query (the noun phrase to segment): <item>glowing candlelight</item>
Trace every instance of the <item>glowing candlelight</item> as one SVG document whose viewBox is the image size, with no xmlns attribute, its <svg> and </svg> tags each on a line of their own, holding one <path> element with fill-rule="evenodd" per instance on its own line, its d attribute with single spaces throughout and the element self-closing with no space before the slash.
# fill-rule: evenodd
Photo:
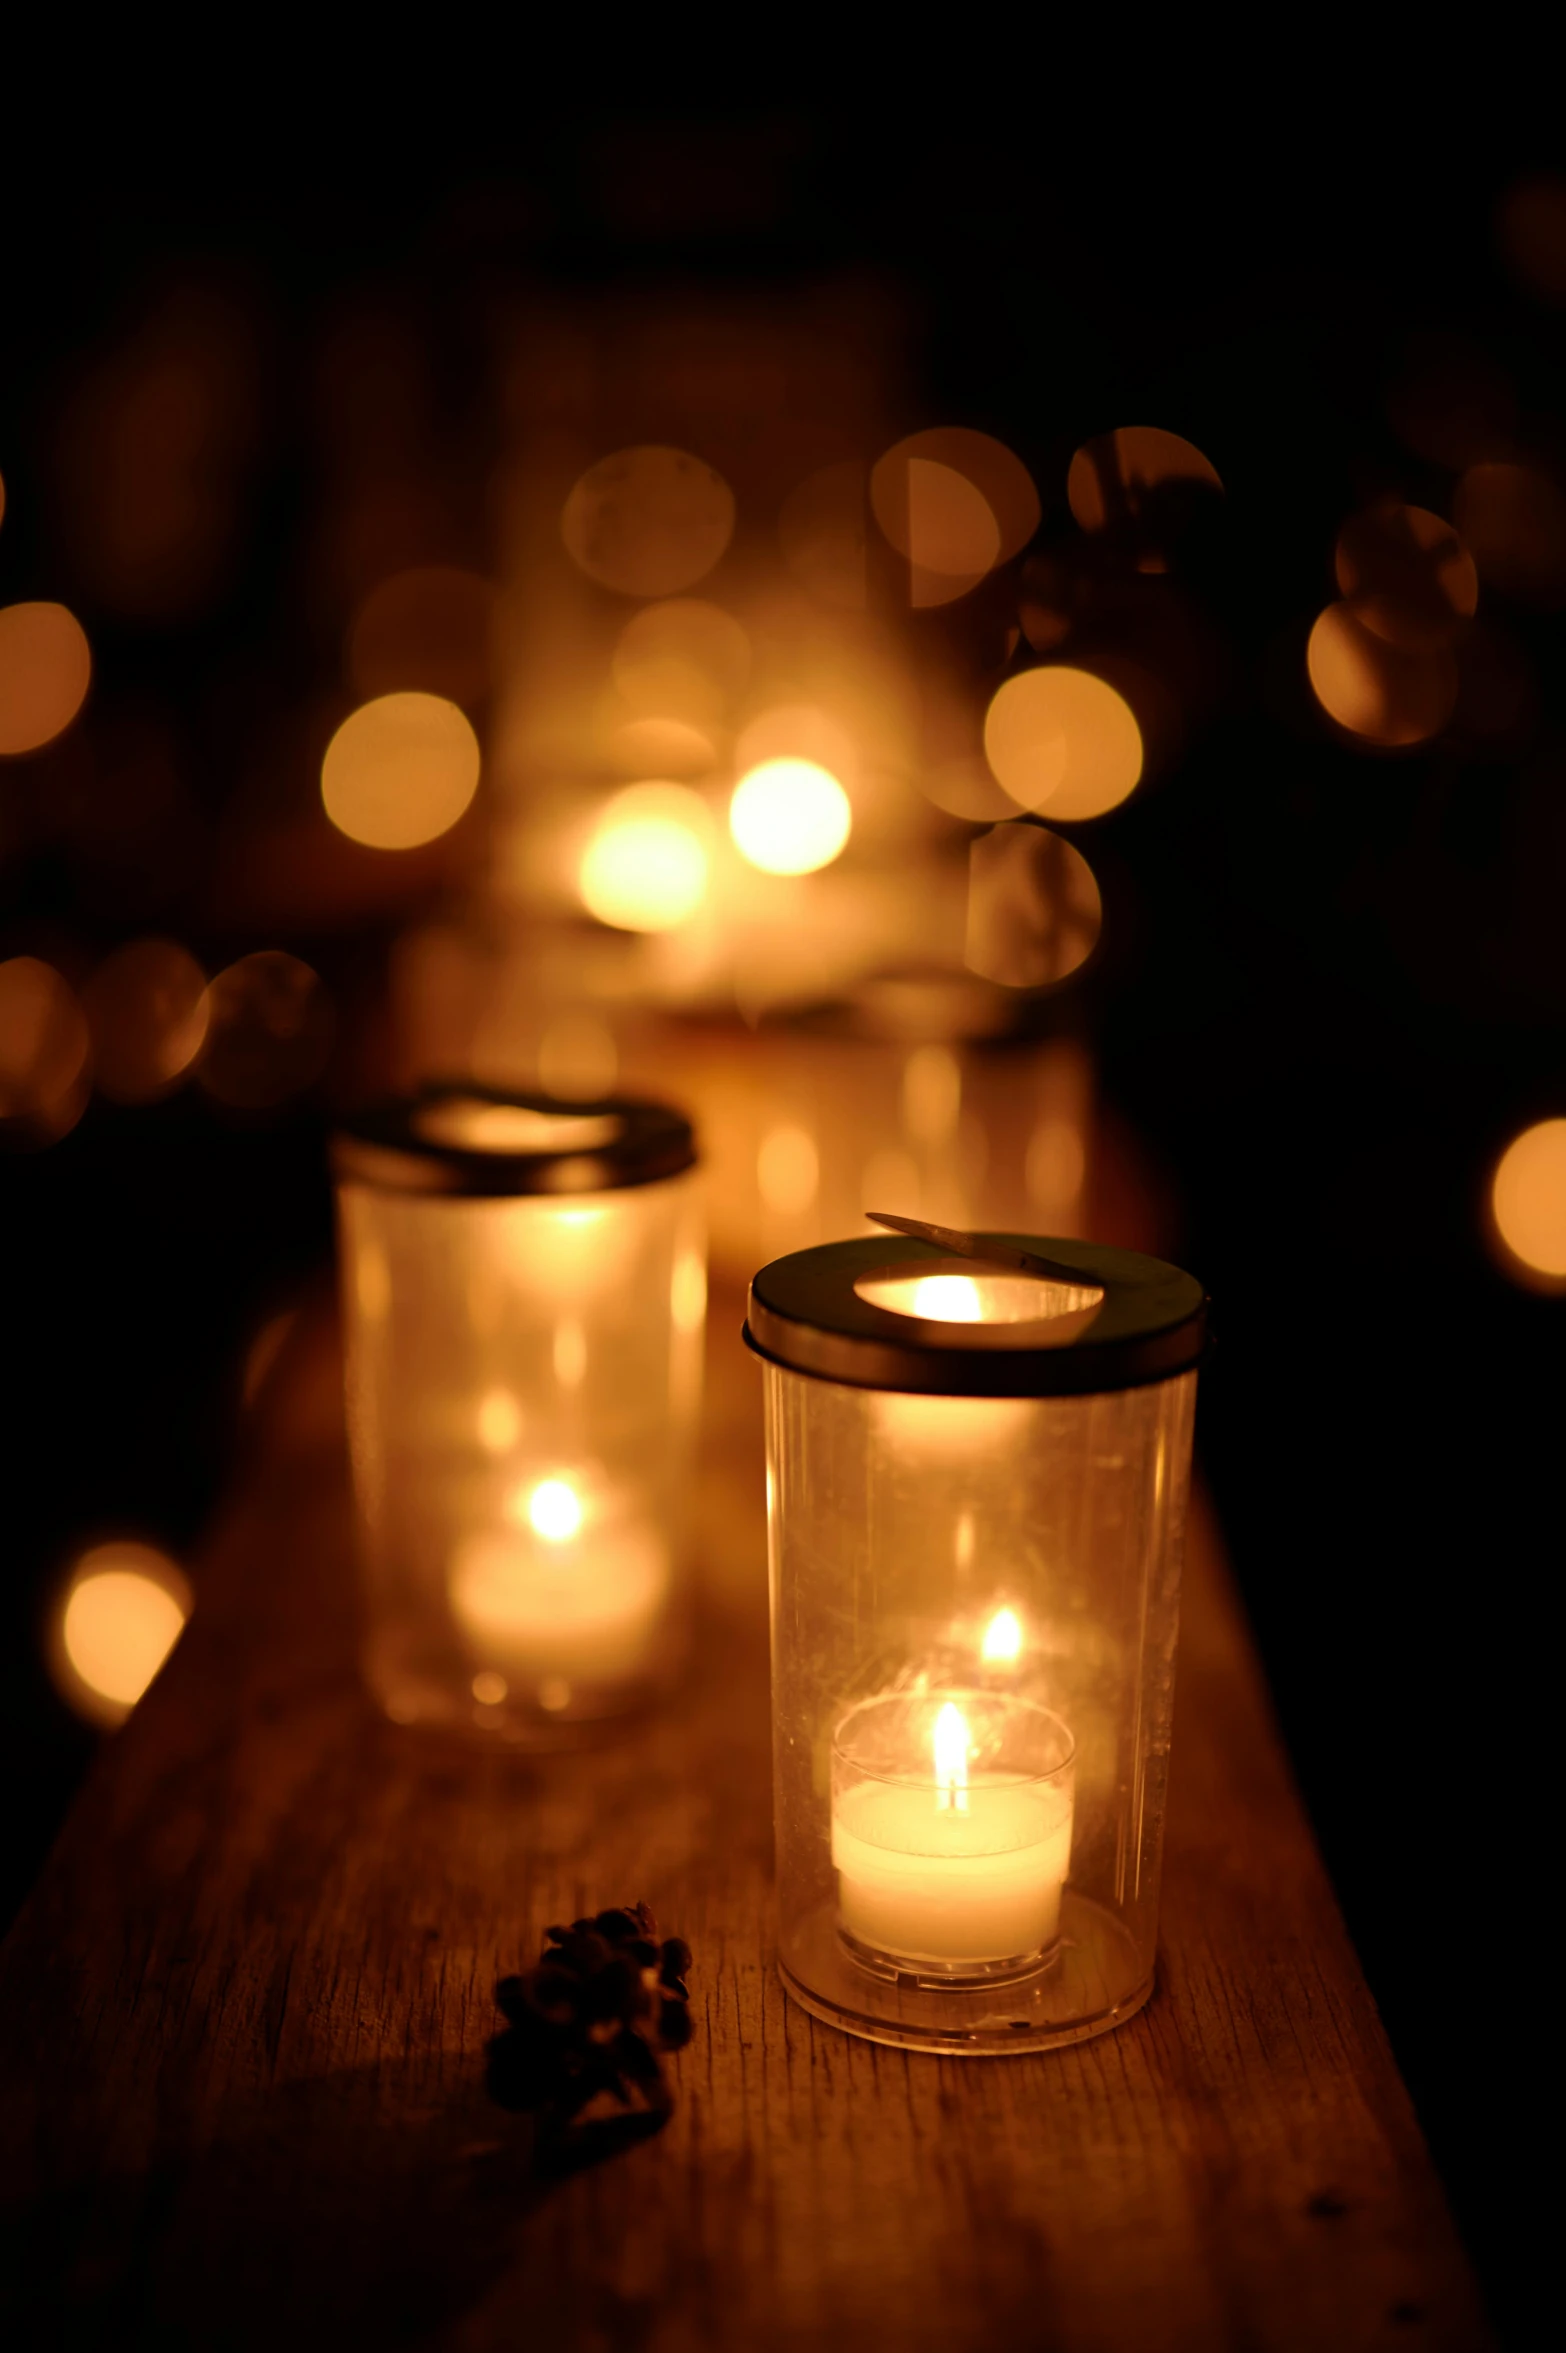
<svg viewBox="0 0 1566 2353">
<path fill-rule="evenodd" d="M 670 1585 L 668 1551 L 650 1522 L 617 1509 L 587 1476 L 556 1473 L 518 1488 L 504 1507 L 507 1529 L 482 1532 L 458 1548 L 447 1583 L 452 1616 L 477 1667 L 475 1694 L 481 1680 L 496 1703 L 514 1689 L 539 1691 L 545 1705 L 555 1710 L 569 1706 L 577 1686 L 616 1682 L 645 1670 L 656 1642 Z"/>
<path fill-rule="evenodd" d="M 981 1658 L 987 1664 L 1013 1664 L 1019 1659 L 1023 1646 L 1022 1626 L 1016 1612 L 1010 1608 L 1002 1608 L 996 1612 L 986 1628 L 981 1644 Z"/>
<path fill-rule="evenodd" d="M 972 1692 L 947 1698 L 893 1693 L 861 1704 L 840 1724 L 834 1745 L 832 1839 L 841 1924 L 852 1942 L 874 1954 L 942 1969 L 992 1967 L 1035 1959 L 1056 1939 L 1070 1857 L 1073 1809 L 1070 1735 L 1054 1716 L 1013 1696 Z"/>
</svg>

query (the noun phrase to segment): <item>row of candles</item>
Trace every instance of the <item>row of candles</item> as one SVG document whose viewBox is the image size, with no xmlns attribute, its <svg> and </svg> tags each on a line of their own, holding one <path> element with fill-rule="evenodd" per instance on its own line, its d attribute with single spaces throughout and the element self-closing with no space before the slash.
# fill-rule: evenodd
<svg viewBox="0 0 1566 2353">
<path fill-rule="evenodd" d="M 774 1714 L 782 1973 L 808 2008 L 881 2039 L 939 2048 L 1026 2047 L 1109 2025 L 1145 1997 L 1168 1677 L 1146 1691 L 1147 1652 L 1172 1644 L 1170 1575 L 1190 1418 L 1167 1408 L 1194 1380 L 1188 1347 L 1160 1381 L 1134 1363 L 1118 1397 L 1115 1351 L 1139 1345 L 1131 1286 L 1074 1242 L 1069 1265 L 962 1238 L 956 1263 L 925 1239 L 883 1236 L 796 1252 L 757 1275 L 746 1336 L 764 1361 L 774 1616 Z M 689 1124 L 662 1107 L 626 1101 L 583 1106 L 447 1091 L 356 1122 L 336 1146 L 349 1344 L 349 1404 L 368 1594 L 367 1673 L 389 1713 L 541 1748 L 571 1744 L 659 1697 L 678 1662 L 686 1616 L 685 1525 L 693 1473 L 705 1295 L 699 1180 Z M 1175 1324 L 1199 1324 L 1200 1289 L 1152 1260 L 1126 1261 L 1185 1286 Z M 1089 1344 L 1103 1323 L 1102 1367 L 1084 1395 L 1074 1352 Z M 1013 2017 L 951 2018 L 1003 1985 Z M 1128 1482 L 1161 1487 L 1153 1516 L 1124 1506 Z"/>
</svg>

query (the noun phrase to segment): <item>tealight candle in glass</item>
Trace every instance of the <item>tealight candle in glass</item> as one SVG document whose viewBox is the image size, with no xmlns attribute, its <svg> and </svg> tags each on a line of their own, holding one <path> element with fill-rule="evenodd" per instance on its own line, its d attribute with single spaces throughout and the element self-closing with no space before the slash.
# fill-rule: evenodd
<svg viewBox="0 0 1566 2353">
<path fill-rule="evenodd" d="M 364 1575 L 367 1677 L 394 1720 L 456 1724 L 520 1744 L 551 1745 L 646 1702 L 675 1666 L 683 1629 L 685 1520 L 699 1404 L 706 1289 L 704 1238 L 690 1123 L 662 1104 L 630 1099 L 581 1104 L 460 1087 L 434 1089 L 359 1118 L 334 1136 L 352 1455 Z"/>
<path fill-rule="evenodd" d="M 951 1257 L 919 1238 L 869 1238 L 798 1252 L 763 1269 L 752 1283 L 746 1337 L 765 1361 L 780 1962 L 786 1988 L 815 2016 L 894 2046 L 965 2054 L 1029 2050 L 1086 2039 L 1131 2017 L 1151 1992 L 1196 1368 L 1204 1345 L 1205 1297 L 1195 1279 L 1157 1260 L 1085 1242 L 985 1234 Z"/>
</svg>

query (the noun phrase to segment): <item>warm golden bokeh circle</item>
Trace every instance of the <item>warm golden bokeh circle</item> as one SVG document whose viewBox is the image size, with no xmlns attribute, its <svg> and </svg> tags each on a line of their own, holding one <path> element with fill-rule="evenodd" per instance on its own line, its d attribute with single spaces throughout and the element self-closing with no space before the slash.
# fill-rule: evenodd
<svg viewBox="0 0 1566 2353">
<path fill-rule="evenodd" d="M 585 907 L 602 922 L 624 931 L 654 932 L 672 929 L 696 914 L 707 892 L 711 819 L 705 803 L 688 788 L 673 783 L 656 782 L 633 785 L 614 795 L 604 808 L 580 863 L 579 886 Z"/>
<path fill-rule="evenodd" d="M 622 595 L 657 599 L 689 589 L 715 567 L 728 547 L 736 519 L 733 492 L 715 469 L 686 451 L 661 445 L 644 445 L 623 450 L 598 462 L 578 480 L 565 503 L 560 528 L 568 552 L 587 576 Z"/>
<path fill-rule="evenodd" d="M 205 1040 L 209 1015 L 206 977 L 196 960 L 175 941 L 150 937 L 129 944 L 105 959 L 85 986 L 82 1000 L 91 1032 L 95 1080 L 103 1094 L 123 1103 L 151 1102 L 174 1087 L 197 1060 Z"/>
<path fill-rule="evenodd" d="M 23 602 L 0 608 L 0 755 L 18 755 L 38 750 L 59 735 L 77 715 L 86 696 L 91 676 L 91 656 L 84 630 L 67 608 L 55 602 Z"/>
<path fill-rule="evenodd" d="M 49 964 L 30 955 L 0 961 L 0 1123 L 43 1143 L 55 1140 L 73 1126 L 86 1104 L 90 1041 L 87 1020 L 67 980 Z"/>
<path fill-rule="evenodd" d="M 720 737 L 726 732 L 731 705 L 743 687 L 750 665 L 750 644 L 743 627 L 719 607 L 697 599 L 674 598 L 646 606 L 623 629 L 610 662 L 615 691 L 604 744 L 609 758 L 623 773 L 638 777 L 700 775 L 714 764 Z"/>
<path fill-rule="evenodd" d="M 985 752 L 996 779 L 1019 807 L 1043 812 L 1063 822 L 1100 816 L 1126 800 L 1142 777 L 1142 736 L 1130 707 L 1112 686 L 1092 673 L 1064 665 L 1050 665 L 1023 672 L 1004 682 L 991 702 L 985 723 Z"/>
<path fill-rule="evenodd" d="M 331 1003 L 323 984 L 309 965 L 283 951 L 270 950 L 244 957 L 218 974 L 207 991 L 207 1037 L 199 1071 L 200 1083 L 218 1100 L 244 1112 L 270 1109 L 303 1091 L 320 1075 L 330 1051 L 334 1026 Z"/>
<path fill-rule="evenodd" d="M 333 824 L 351 839 L 376 849 L 398 850 L 422 845 L 444 834 L 466 811 L 477 788 L 481 762 L 478 742 L 470 723 L 455 703 L 429 693 L 401 692 L 382 696 L 351 713 L 334 734 L 323 759 L 321 785 L 324 807 Z"/>
<path fill-rule="evenodd" d="M 109 1729 L 123 1721 L 154 1679 L 182 1632 L 191 1610 L 190 1586 L 173 1563 L 149 1545 L 126 1542 L 96 1546 L 77 1561 L 60 1603 L 50 1645 L 56 1681 L 66 1702 L 87 1720 Z"/>
<path fill-rule="evenodd" d="M 1530 1126 L 1507 1147 L 1493 1175 L 1491 1203 L 1496 1229 L 1522 1279 L 1543 1288 L 1566 1288 L 1566 1118 L 1554 1118 Z"/>
<path fill-rule="evenodd" d="M 1427 509 L 1387 500 L 1350 518 L 1341 529 L 1334 554 L 1337 585 L 1360 625 L 1392 644 L 1418 651 L 1450 643 L 1477 610 L 1479 581 L 1474 560 L 1451 525 Z"/>
<path fill-rule="evenodd" d="M 632 617 L 620 634 L 611 662 L 616 685 L 633 708 L 662 711 L 669 691 L 689 690 L 693 678 L 720 708 L 737 696 L 746 682 L 751 662 L 750 642 L 742 625 L 720 607 L 701 599 L 674 598 L 650 604 Z"/>
<path fill-rule="evenodd" d="M 1067 495 L 1073 517 L 1084 530 L 1097 531 L 1124 521 L 1142 522 L 1162 503 L 1224 490 L 1218 471 L 1200 449 L 1179 435 L 1155 426 L 1120 427 L 1088 441 L 1075 452 L 1068 468 Z"/>
<path fill-rule="evenodd" d="M 884 454 L 870 473 L 870 505 L 883 535 L 910 566 L 910 600 L 915 607 L 938 606 L 962 595 L 1024 546 L 1039 526 L 1040 506 L 1032 479 L 1015 455 L 990 436 L 965 428 L 934 428 L 907 437 Z"/>
<path fill-rule="evenodd" d="M 1010 820 L 977 837 L 970 845 L 965 963 L 971 971 L 1008 989 L 1036 989 L 1055 986 L 1074 975 L 1096 948 L 1102 927 L 1102 901 L 1095 876 L 1075 846 L 1045 827 L 1025 820 Z"/>
<path fill-rule="evenodd" d="M 1362 626 L 1347 603 L 1328 606 L 1313 626 L 1306 648 L 1306 671 L 1319 704 L 1331 719 L 1363 742 L 1385 749 L 1405 748 L 1431 739 L 1445 726 L 1455 703 L 1458 673 L 1450 655 L 1438 647 L 1415 653 Z"/>
<path fill-rule="evenodd" d="M 970 823 L 995 823 L 1014 814 L 1017 803 L 996 781 L 982 755 L 974 754 L 929 764 L 916 772 L 916 781 L 925 798 L 944 813 Z"/>
<path fill-rule="evenodd" d="M 809 759 L 785 756 L 761 762 L 744 774 L 734 789 L 729 810 L 730 831 L 742 856 L 754 867 L 777 875 L 796 875 L 814 871 L 832 862 L 846 846 L 852 826 L 852 807 L 841 783 L 828 769 Z"/>
</svg>

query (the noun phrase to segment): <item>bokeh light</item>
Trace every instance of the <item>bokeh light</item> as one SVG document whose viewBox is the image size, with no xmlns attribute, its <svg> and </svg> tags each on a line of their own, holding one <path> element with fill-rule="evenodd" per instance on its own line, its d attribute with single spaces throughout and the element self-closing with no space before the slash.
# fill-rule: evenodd
<svg viewBox="0 0 1566 2353">
<path fill-rule="evenodd" d="M 672 1320 L 677 1331 L 689 1335 L 701 1329 L 707 1305 L 707 1280 L 705 1260 L 700 1250 L 686 1248 L 677 1253 L 671 1275 L 670 1307 Z"/>
<path fill-rule="evenodd" d="M 1102 899 L 1090 867 L 1074 846 L 1046 828 L 1024 819 L 998 825 L 971 843 L 965 959 L 969 969 L 1008 988 L 1033 989 L 1057 985 L 1079 970 L 1097 945 L 1102 922 Z"/>
<path fill-rule="evenodd" d="M 217 975 L 207 991 L 207 1041 L 199 1067 L 200 1083 L 218 1100 L 238 1110 L 269 1110 L 303 1091 L 322 1073 L 330 1051 L 334 1026 L 330 999 L 318 976 L 304 961 L 275 949 L 246 956 Z"/>
<path fill-rule="evenodd" d="M 452 566 L 427 566 L 402 571 L 380 582 L 361 603 L 350 631 L 347 668 L 356 691 L 367 699 L 410 690 L 438 696 L 471 711 L 483 703 L 490 686 L 490 643 L 495 601 L 493 586 L 477 574 Z"/>
<path fill-rule="evenodd" d="M 1518 602 L 1553 609 L 1566 600 L 1566 495 L 1557 482 L 1536 466 L 1497 461 L 1475 464 L 1463 475 L 1454 492 L 1454 519 L 1472 553 L 1482 580 Z"/>
<path fill-rule="evenodd" d="M 548 1541 L 557 1543 L 568 1541 L 580 1532 L 584 1517 L 582 1503 L 573 1486 L 565 1478 L 550 1478 L 539 1482 L 527 1497 L 526 1514 L 529 1523 L 536 1533 Z"/>
<path fill-rule="evenodd" d="M 931 429 L 905 438 L 884 454 L 872 470 L 869 488 L 871 508 L 885 538 L 910 564 L 910 600 L 915 607 L 938 606 L 964 594 L 995 567 L 1021 550 L 1037 529 L 1041 514 L 1036 490 L 1025 466 L 1002 444 L 979 431 L 950 427 Z"/>
<path fill-rule="evenodd" d="M 1363 742 L 1385 749 L 1398 749 L 1427 741 L 1444 727 L 1456 701 L 1456 665 L 1444 650 L 1411 651 L 1364 627 L 1346 603 L 1329 606 L 1314 624 L 1306 649 L 1307 672 L 1318 701 L 1329 717 Z"/>
<path fill-rule="evenodd" d="M 739 623 L 716 606 L 697 599 L 677 598 L 643 608 L 622 631 L 611 662 L 615 693 L 606 745 L 610 758 L 625 774 L 698 776 L 713 766 L 732 702 L 743 687 L 750 663 L 750 643 Z"/>
<path fill-rule="evenodd" d="M 172 940 L 152 938 L 132 942 L 106 959 L 83 988 L 83 1003 L 91 1033 L 95 1081 L 112 1100 L 130 1104 L 153 1101 L 171 1090 L 194 1064 L 205 1041 L 209 1016 L 206 977 L 191 954 Z"/>
<path fill-rule="evenodd" d="M 1427 509 L 1386 500 L 1350 518 L 1339 534 L 1334 558 L 1337 583 L 1357 622 L 1390 643 L 1418 651 L 1452 642 L 1477 609 L 1479 583 L 1475 563 L 1452 526 Z"/>
<path fill-rule="evenodd" d="M 751 663 L 750 642 L 741 624 L 718 606 L 701 599 L 674 598 L 644 607 L 622 629 L 611 661 L 615 683 L 628 706 L 637 712 L 708 720 L 719 715 L 745 686 Z"/>
<path fill-rule="evenodd" d="M 1495 1171 L 1491 1189 L 1491 1204 L 1497 1232 L 1518 1276 L 1535 1288 L 1566 1289 L 1566 1118 L 1552 1118 L 1529 1127 L 1506 1148 Z"/>
<path fill-rule="evenodd" d="M 601 922 L 629 931 L 658 932 L 686 922 L 700 908 L 708 887 L 711 821 L 705 803 L 691 789 L 672 783 L 646 783 L 627 787 L 608 801 L 582 859 L 578 880 L 584 904 Z"/>
<path fill-rule="evenodd" d="M 994 1613 L 986 1628 L 981 1643 L 981 1656 L 984 1662 L 991 1664 L 1007 1664 L 1015 1662 L 1020 1656 L 1023 1648 L 1023 1629 L 1016 1611 L 1007 1606 Z"/>
<path fill-rule="evenodd" d="M 0 755 L 19 755 L 34 751 L 55 739 L 76 717 L 86 696 L 91 676 L 91 654 L 84 631 L 66 607 L 53 601 L 21 602 L 0 609 Z"/>
<path fill-rule="evenodd" d="M 28 955 L 0 961 L 0 1129 L 32 1142 L 53 1142 L 70 1129 L 86 1105 L 90 1038 L 87 1020 L 66 979 L 48 963 Z"/>
<path fill-rule="evenodd" d="M 1013 815 L 1018 804 L 997 782 L 982 754 L 974 753 L 919 767 L 915 779 L 923 795 L 934 807 L 965 822 L 991 824 Z"/>
<path fill-rule="evenodd" d="M 1046 811 L 1051 818 L 1070 821 L 1098 817 L 1126 800 L 1142 774 L 1143 748 L 1137 721 L 1124 699 L 1103 679 L 1072 666 L 1050 665 L 1023 672 L 1004 682 L 990 703 L 984 730 L 985 752 L 997 780 L 1019 807 Z"/>
<path fill-rule="evenodd" d="M 1198 447 L 1173 432 L 1154 426 L 1122 427 L 1094 438 L 1076 451 L 1068 467 L 1067 496 L 1073 517 L 1084 530 L 1097 531 L 1126 522 L 1141 524 L 1182 520 L 1195 504 L 1224 489 L 1218 471 Z"/>
<path fill-rule="evenodd" d="M 947 602 L 986 575 L 1000 558 L 1001 528 L 982 494 L 962 473 L 934 459 L 912 457 L 901 468 L 900 496 L 903 512 L 896 516 L 912 572 L 911 601 L 917 607 Z M 882 497 L 881 506 L 890 508 L 890 498 Z"/>
<path fill-rule="evenodd" d="M 447 831 L 467 811 L 478 785 L 480 748 L 470 723 L 455 703 L 422 692 L 400 692 L 382 696 L 353 712 L 334 733 L 322 763 L 322 799 L 332 823 L 352 840 L 380 849 L 399 850 L 425 844 Z"/>
<path fill-rule="evenodd" d="M 852 812 L 848 796 L 835 776 L 812 760 L 784 757 L 763 761 L 741 778 L 732 795 L 729 812 L 730 831 L 741 854 L 754 867 L 773 874 L 798 875 L 826 867 L 844 850 L 852 828 Z"/>
<path fill-rule="evenodd" d="M 602 585 L 629 597 L 652 598 L 674 595 L 697 584 L 722 559 L 732 535 L 736 513 L 732 491 L 716 470 L 688 452 L 658 444 L 628 448 L 598 462 L 578 480 L 565 503 L 561 526 L 565 546 L 582 571 Z"/>
<path fill-rule="evenodd" d="M 66 1588 L 51 1639 L 51 1661 L 62 1696 L 82 1717 L 109 1728 L 122 1722 L 145 1693 L 180 1636 L 192 1608 L 189 1585 L 174 1564 L 150 1546 L 126 1542 L 97 1546 L 78 1559 Z"/>
</svg>

